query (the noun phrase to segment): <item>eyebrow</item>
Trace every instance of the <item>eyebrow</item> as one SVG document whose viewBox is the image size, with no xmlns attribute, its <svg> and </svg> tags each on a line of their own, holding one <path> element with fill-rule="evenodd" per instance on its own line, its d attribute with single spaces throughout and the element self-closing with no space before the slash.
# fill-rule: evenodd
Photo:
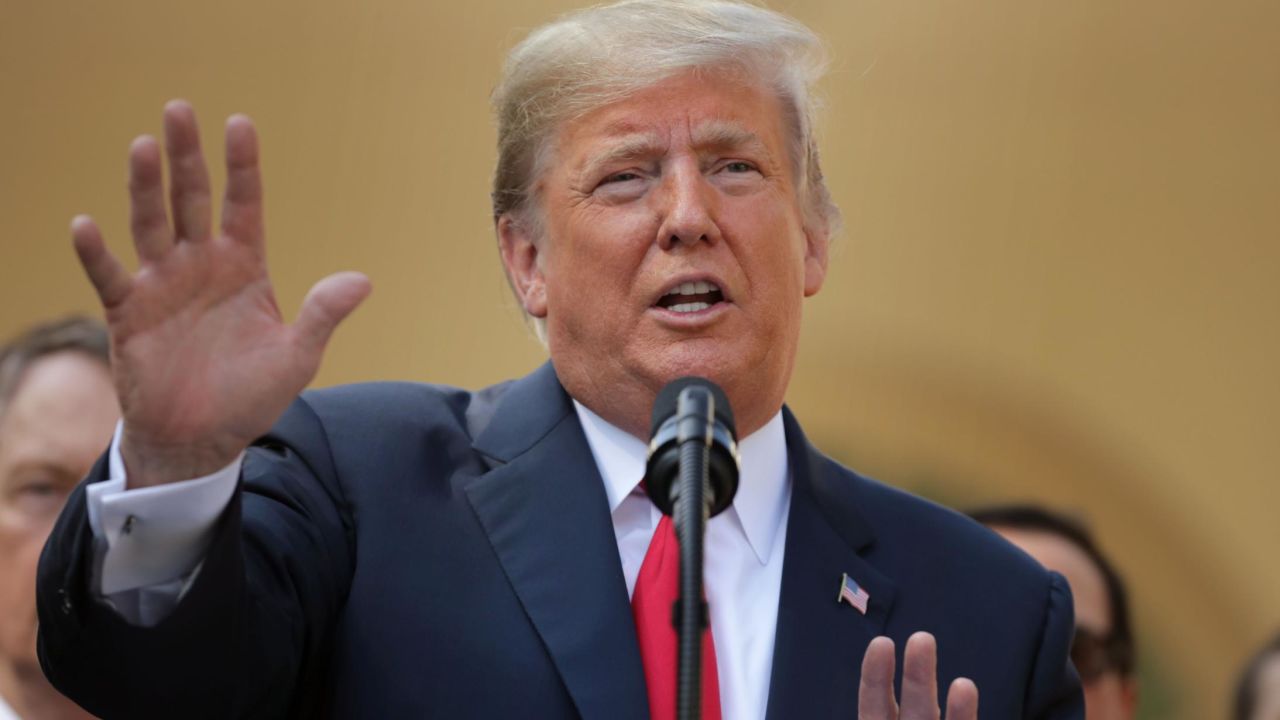
<svg viewBox="0 0 1280 720">
<path fill-rule="evenodd" d="M 768 157 L 769 153 L 765 144 L 757 135 L 738 124 L 733 122 L 720 120 L 707 122 L 697 127 L 693 133 L 693 143 L 695 147 L 700 149 L 707 148 L 721 150 L 730 150 L 745 149 Z"/>
<path fill-rule="evenodd" d="M 756 134 L 733 122 L 727 121 L 710 121 L 699 126 L 693 131 L 692 142 L 697 150 L 745 150 L 772 159 L 766 145 Z M 666 148 L 666 144 L 659 135 L 652 133 L 630 133 L 608 139 L 609 147 L 599 154 L 592 157 L 582 166 L 581 177 L 591 177 L 597 174 L 601 168 L 623 161 L 661 154 Z"/>
<path fill-rule="evenodd" d="M 592 177 L 598 173 L 600 169 L 618 162 L 659 154 L 663 151 L 664 145 L 658 135 L 650 133 L 634 133 L 610 138 L 608 149 L 588 159 L 582 168 L 581 175 L 585 177 Z"/>
</svg>

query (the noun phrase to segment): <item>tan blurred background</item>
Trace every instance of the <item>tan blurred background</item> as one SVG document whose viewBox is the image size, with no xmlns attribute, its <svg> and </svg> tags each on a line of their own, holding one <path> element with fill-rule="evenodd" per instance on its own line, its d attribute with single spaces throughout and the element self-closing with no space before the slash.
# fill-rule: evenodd
<svg viewBox="0 0 1280 720">
<path fill-rule="evenodd" d="M 774 3 L 822 32 L 834 51 L 823 134 L 826 173 L 848 220 L 824 292 L 809 303 L 801 355 L 789 400 L 818 444 L 853 467 L 960 507 L 1001 499 L 1040 499 L 1087 514 L 1132 584 L 1143 645 L 1147 717 L 1208 718 L 1224 715 L 1233 668 L 1280 621 L 1279 522 L 1280 441 L 1280 3 L 1269 0 L 1174 2 L 1095 0 L 781 0 Z M 70 251 L 65 225 L 77 211 L 96 215 L 117 252 L 128 253 L 123 153 L 134 134 L 156 131 L 163 100 L 186 96 L 202 115 L 206 148 L 221 151 L 221 118 L 240 110 L 257 119 L 264 142 L 271 261 L 281 303 L 292 314 L 310 283 L 334 269 L 360 268 L 374 279 L 375 295 L 337 335 L 317 384 L 395 377 L 476 386 L 525 373 L 544 358 L 505 293 L 488 218 L 487 186 L 494 152 L 487 102 L 504 51 L 529 28 L 575 3 L 565 0 L 221 2 L 2 0 L 0 10 L 0 337 L 39 319 L 96 307 Z"/>
</svg>

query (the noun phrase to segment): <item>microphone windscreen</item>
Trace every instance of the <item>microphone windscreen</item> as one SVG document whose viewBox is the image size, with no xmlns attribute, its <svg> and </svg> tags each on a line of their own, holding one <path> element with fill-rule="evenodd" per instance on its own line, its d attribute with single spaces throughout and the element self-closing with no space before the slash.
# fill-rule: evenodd
<svg viewBox="0 0 1280 720">
<path fill-rule="evenodd" d="M 652 437 L 666 420 L 675 415 L 678 409 L 678 399 L 681 391 L 692 386 L 706 387 L 712 394 L 714 399 L 714 413 L 718 421 L 725 426 L 736 441 L 736 429 L 732 411 L 727 396 L 717 384 L 705 378 L 694 376 L 685 376 L 672 381 L 662 388 L 655 401 L 652 415 L 650 437 Z"/>
</svg>

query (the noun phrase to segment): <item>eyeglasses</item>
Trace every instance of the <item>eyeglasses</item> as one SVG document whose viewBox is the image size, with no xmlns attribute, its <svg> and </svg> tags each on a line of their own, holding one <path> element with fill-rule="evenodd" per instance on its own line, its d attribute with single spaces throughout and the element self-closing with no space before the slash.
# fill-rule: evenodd
<svg viewBox="0 0 1280 720">
<path fill-rule="evenodd" d="M 1131 666 L 1131 652 L 1129 647 L 1112 634 L 1104 635 L 1088 629 L 1077 627 L 1075 631 L 1070 654 L 1073 663 L 1083 683 L 1091 683 L 1110 671 L 1120 671 L 1127 672 Z"/>
</svg>

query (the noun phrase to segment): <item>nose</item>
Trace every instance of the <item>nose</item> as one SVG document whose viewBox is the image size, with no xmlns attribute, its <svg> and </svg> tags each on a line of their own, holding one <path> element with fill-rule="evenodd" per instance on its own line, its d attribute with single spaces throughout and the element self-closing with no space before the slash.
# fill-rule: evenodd
<svg viewBox="0 0 1280 720">
<path fill-rule="evenodd" d="M 671 168 L 665 176 L 661 195 L 663 219 L 657 239 L 659 247 L 665 251 L 671 251 L 683 246 L 690 246 L 702 242 L 714 244 L 720 241 L 720 232 L 715 219 L 717 199 L 715 190 L 695 163 L 689 162 Z"/>
</svg>

